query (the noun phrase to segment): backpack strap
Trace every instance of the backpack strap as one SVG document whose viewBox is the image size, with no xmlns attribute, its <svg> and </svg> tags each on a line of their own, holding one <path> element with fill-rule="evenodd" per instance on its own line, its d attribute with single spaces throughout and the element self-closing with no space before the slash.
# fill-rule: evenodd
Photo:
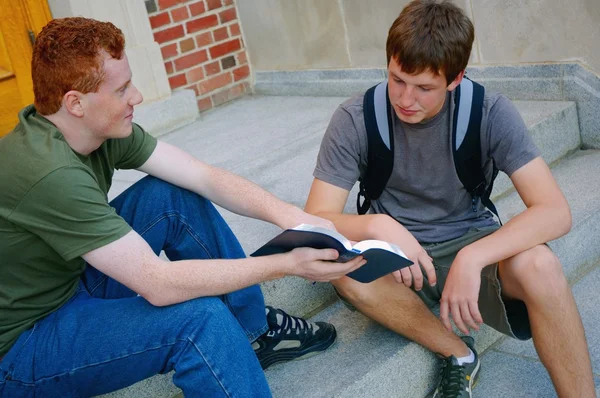
<svg viewBox="0 0 600 398">
<path fill-rule="evenodd" d="M 493 183 L 498 171 L 494 160 L 492 158 L 493 170 L 491 181 L 486 182 L 485 173 L 481 165 L 482 154 L 481 149 L 481 127 L 483 104 L 485 90 L 483 86 L 465 77 L 456 89 L 453 134 L 453 154 L 456 171 L 460 180 L 472 197 L 472 211 L 477 212 L 477 202 L 480 198 L 482 203 L 496 215 L 501 223 L 496 207 L 490 199 Z"/>
<path fill-rule="evenodd" d="M 364 118 L 368 141 L 367 169 L 363 178 L 359 178 L 360 183 L 357 198 L 357 214 L 366 214 L 371 205 L 371 201 L 380 197 L 392 173 L 394 140 L 392 128 L 393 118 L 387 86 L 387 80 L 372 87 L 365 93 L 363 101 Z M 365 198 L 361 205 L 361 197 Z"/>
</svg>

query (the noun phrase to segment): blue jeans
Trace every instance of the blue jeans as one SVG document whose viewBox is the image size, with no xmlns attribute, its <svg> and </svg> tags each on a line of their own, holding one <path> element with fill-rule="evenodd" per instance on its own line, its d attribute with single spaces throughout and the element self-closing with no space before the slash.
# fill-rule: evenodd
<svg viewBox="0 0 600 398">
<path fill-rule="evenodd" d="M 217 297 L 205 297 L 166 307 L 155 307 L 131 290 L 88 265 L 81 279 L 78 290 L 68 302 L 23 333 L 0 363 L 0 397 L 85 397 L 117 390 L 154 375 L 175 370 L 172 382 L 182 389 L 186 397 L 258 397 L 271 396 L 263 371 L 249 343 L 267 330 L 263 294 L 257 285 Z M 211 203 L 202 197 L 152 177 L 145 177 L 111 202 L 111 206 L 148 242 L 157 255 L 162 249 L 171 260 L 244 257 L 244 252 L 232 232 Z"/>
</svg>

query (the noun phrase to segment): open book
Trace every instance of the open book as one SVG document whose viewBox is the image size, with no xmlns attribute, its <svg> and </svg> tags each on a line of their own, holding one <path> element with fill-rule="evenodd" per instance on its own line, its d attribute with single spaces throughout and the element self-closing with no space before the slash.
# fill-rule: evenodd
<svg viewBox="0 0 600 398">
<path fill-rule="evenodd" d="M 361 254 L 367 261 L 366 264 L 346 275 L 362 283 L 369 283 L 380 277 L 413 264 L 406 256 L 397 245 L 378 240 L 366 240 L 356 243 L 353 247 L 350 241 L 338 232 L 322 227 L 305 224 L 301 224 L 291 229 L 287 229 L 254 252 L 250 256 L 263 256 L 287 252 L 299 247 L 309 247 L 318 249 L 333 248 L 339 252 L 338 262 L 346 262 Z"/>
</svg>

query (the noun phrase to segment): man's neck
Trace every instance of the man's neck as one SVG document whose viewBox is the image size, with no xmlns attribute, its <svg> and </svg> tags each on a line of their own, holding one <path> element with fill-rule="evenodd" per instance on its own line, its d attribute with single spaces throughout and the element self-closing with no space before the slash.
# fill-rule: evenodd
<svg viewBox="0 0 600 398">
<path fill-rule="evenodd" d="M 79 119 L 71 117 L 62 113 L 62 110 L 52 115 L 42 115 L 55 125 L 65 138 L 67 143 L 75 152 L 86 156 L 101 146 L 104 141 L 95 136 L 82 125 Z"/>
</svg>

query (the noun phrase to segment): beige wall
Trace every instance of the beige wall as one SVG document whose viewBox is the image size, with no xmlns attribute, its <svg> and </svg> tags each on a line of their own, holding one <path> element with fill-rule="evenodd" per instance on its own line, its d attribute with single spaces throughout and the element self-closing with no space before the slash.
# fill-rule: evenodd
<svg viewBox="0 0 600 398">
<path fill-rule="evenodd" d="M 246 0 L 238 2 L 240 17 L 251 62 L 255 70 L 280 70 L 379 67 L 385 66 L 385 41 L 389 27 L 408 0 Z M 477 35 L 470 64 L 522 63 L 531 62 L 552 62 L 579 59 L 600 72 L 600 0 L 462 0 L 455 0 L 474 22 Z"/>
</svg>

